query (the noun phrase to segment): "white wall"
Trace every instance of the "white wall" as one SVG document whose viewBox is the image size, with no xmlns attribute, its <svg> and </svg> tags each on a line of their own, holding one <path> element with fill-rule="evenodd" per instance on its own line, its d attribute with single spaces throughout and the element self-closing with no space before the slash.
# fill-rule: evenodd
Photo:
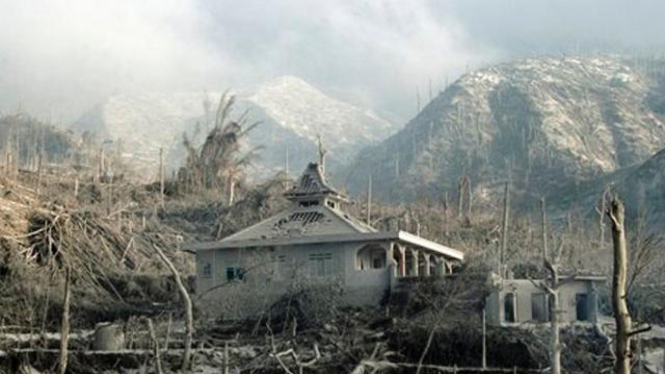
<svg viewBox="0 0 665 374">
<path fill-rule="evenodd" d="M 333 244 L 304 245 L 287 247 L 248 249 L 222 249 L 196 252 L 197 274 L 197 295 L 203 295 L 200 305 L 209 318 L 217 318 L 221 315 L 229 319 L 239 318 L 264 311 L 282 295 L 290 290 L 319 285 L 331 290 L 339 290 L 342 295 L 340 301 L 346 305 L 377 305 L 390 287 L 390 280 L 388 267 L 381 269 L 356 270 L 356 252 L 364 245 L 359 243 L 337 243 Z M 242 281 L 227 282 L 227 267 L 241 267 L 248 271 Z M 211 264 L 213 276 L 207 277 L 202 273 L 206 264 Z M 205 292 L 218 285 L 223 285 L 212 292 Z M 317 274 L 323 264 L 324 275 Z M 387 249 L 389 243 L 384 243 Z"/>
<path fill-rule="evenodd" d="M 503 280 L 500 286 L 500 290 L 494 292 L 486 299 L 486 309 L 489 322 L 493 324 L 501 324 L 504 320 L 504 298 L 507 293 L 513 293 L 516 295 L 517 323 L 527 323 L 532 322 L 532 294 L 545 292 L 537 287 L 529 280 L 520 279 L 518 280 Z M 562 285 L 559 289 L 559 307 L 562 312 L 559 314 L 561 323 L 570 323 L 576 321 L 576 294 L 587 294 L 589 305 L 588 311 L 591 323 L 598 318 L 597 301 L 597 296 L 593 288 L 593 282 L 589 281 L 579 280 L 569 282 Z"/>
</svg>

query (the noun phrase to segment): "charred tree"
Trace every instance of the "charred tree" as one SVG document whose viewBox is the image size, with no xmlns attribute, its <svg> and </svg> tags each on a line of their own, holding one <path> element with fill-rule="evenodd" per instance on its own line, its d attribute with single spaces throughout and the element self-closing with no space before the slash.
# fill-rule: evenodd
<svg viewBox="0 0 665 374">
<path fill-rule="evenodd" d="M 616 326 L 615 348 L 616 362 L 615 368 L 617 374 L 631 374 L 630 350 L 632 319 L 628 308 L 627 299 L 628 257 L 624 220 L 625 214 L 625 209 L 623 203 L 615 196 L 611 202 L 607 212 L 611 222 L 612 230 L 614 259 L 613 266 L 612 299 L 612 303 Z"/>
</svg>

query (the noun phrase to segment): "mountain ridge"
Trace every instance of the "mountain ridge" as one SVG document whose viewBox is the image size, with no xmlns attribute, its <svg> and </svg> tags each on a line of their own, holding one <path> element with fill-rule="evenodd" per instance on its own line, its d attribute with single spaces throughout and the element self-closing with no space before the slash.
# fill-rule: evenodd
<svg viewBox="0 0 665 374">
<path fill-rule="evenodd" d="M 254 170 L 249 174 L 259 180 L 269 177 L 285 168 L 287 147 L 291 169 L 297 172 L 316 156 L 316 136 L 320 134 L 328 151 L 331 165 L 340 168 L 345 163 L 350 162 L 363 147 L 377 142 L 396 129 L 393 124 L 381 118 L 370 110 L 358 107 L 330 97 L 312 85 L 297 77 L 285 76 L 230 93 L 236 100 L 231 117 L 238 120 L 245 112 L 248 123 L 261 122 L 259 126 L 249 133 L 244 149 L 248 150 L 260 146 L 264 148 L 262 157 L 256 161 Z M 182 134 L 186 133 L 196 142 L 202 142 L 206 129 L 210 128 L 216 105 L 222 96 L 220 92 L 201 93 L 183 92 L 164 93 L 150 92 L 114 95 L 84 115 L 71 127 L 80 131 L 92 131 L 104 137 L 121 142 L 123 146 L 123 157 L 129 165 L 137 164 L 137 174 L 148 180 L 156 174 L 159 161 L 159 149 L 164 148 L 169 164 L 174 168 L 178 167 L 184 154 L 182 148 Z"/>
<path fill-rule="evenodd" d="M 511 180 L 519 202 L 534 199 L 571 183 L 580 183 L 644 161 L 665 146 L 665 122 L 662 112 L 655 111 L 654 98 L 665 97 L 663 83 L 664 64 L 653 64 L 648 71 L 619 56 L 585 57 L 544 57 L 507 62 L 465 74 L 424 107 L 422 111 L 401 130 L 380 144 L 361 153 L 348 176 L 350 190 L 357 193 L 363 191 L 368 173 L 373 175 L 379 198 L 413 200 L 424 194 L 443 196 L 444 191 L 455 192 L 460 176 L 467 173 L 474 184 L 475 200 L 492 199 L 504 180 Z"/>
</svg>

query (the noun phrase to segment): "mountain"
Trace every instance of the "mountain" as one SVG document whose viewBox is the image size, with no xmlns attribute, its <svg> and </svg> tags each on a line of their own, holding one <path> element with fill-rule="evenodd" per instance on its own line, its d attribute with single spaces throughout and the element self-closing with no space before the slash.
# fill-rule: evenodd
<svg viewBox="0 0 665 374">
<path fill-rule="evenodd" d="M 263 84 L 238 90 L 233 93 L 237 98 L 231 117 L 238 118 L 245 113 L 248 123 L 260 122 L 259 126 L 249 133 L 246 151 L 260 145 L 263 149 L 254 169 L 249 174 L 257 179 L 262 179 L 284 169 L 288 147 L 290 170 L 297 173 L 316 157 L 316 139 L 320 133 L 328 152 L 328 160 L 333 170 L 353 160 L 355 156 L 363 147 L 377 143 L 396 130 L 393 124 L 381 118 L 371 111 L 334 99 L 303 80 L 295 77 L 280 77 Z M 95 132 L 106 138 L 120 141 L 128 164 L 136 166 L 140 175 L 150 178 L 156 174 L 160 147 L 165 148 L 167 160 L 172 167 L 178 167 L 184 158 L 182 146 L 182 134 L 186 132 L 192 139 L 201 141 L 209 128 L 216 105 L 221 97 L 221 93 L 136 93 L 113 96 L 80 118 L 74 125 L 75 129 Z"/>
<path fill-rule="evenodd" d="M 363 191 L 369 174 L 373 175 L 375 193 L 384 199 L 412 200 L 423 194 L 441 195 L 444 190 L 454 194 L 462 174 L 468 174 L 474 188 L 474 201 L 493 199 L 503 181 L 510 177 L 518 203 L 531 201 L 537 197 L 590 180 L 645 161 L 665 145 L 665 63 L 653 60 L 645 61 L 613 56 L 589 58 L 547 57 L 521 60 L 492 66 L 464 75 L 434 99 L 400 131 L 383 142 L 362 152 L 348 176 L 348 186 L 352 192 Z"/>
<path fill-rule="evenodd" d="M 600 205 L 602 197 L 606 190 L 617 192 L 625 204 L 627 215 L 632 224 L 639 215 L 646 214 L 647 223 L 652 227 L 660 229 L 665 226 L 665 148 L 646 161 L 637 165 L 621 169 L 590 181 L 556 191 L 547 197 L 550 212 L 554 218 L 564 216 L 572 211 L 581 216 L 592 216 L 597 214 L 594 208 Z"/>
</svg>

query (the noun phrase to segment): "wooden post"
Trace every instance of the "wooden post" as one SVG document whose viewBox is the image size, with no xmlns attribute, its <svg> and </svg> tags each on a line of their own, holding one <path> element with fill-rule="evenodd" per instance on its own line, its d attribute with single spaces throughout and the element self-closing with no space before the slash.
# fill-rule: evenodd
<svg viewBox="0 0 665 374">
<path fill-rule="evenodd" d="M 69 267 L 65 267 L 65 285 L 63 307 L 61 322 L 61 337 L 60 344 L 59 367 L 59 374 L 65 374 L 67 369 L 68 347 L 69 333 L 70 329 L 69 316 L 70 300 L 71 296 L 70 283 L 70 272 Z"/>
<path fill-rule="evenodd" d="M 75 180 L 74 191 L 74 196 L 76 200 L 78 198 L 79 190 L 79 179 L 77 176 Z"/>
</svg>

